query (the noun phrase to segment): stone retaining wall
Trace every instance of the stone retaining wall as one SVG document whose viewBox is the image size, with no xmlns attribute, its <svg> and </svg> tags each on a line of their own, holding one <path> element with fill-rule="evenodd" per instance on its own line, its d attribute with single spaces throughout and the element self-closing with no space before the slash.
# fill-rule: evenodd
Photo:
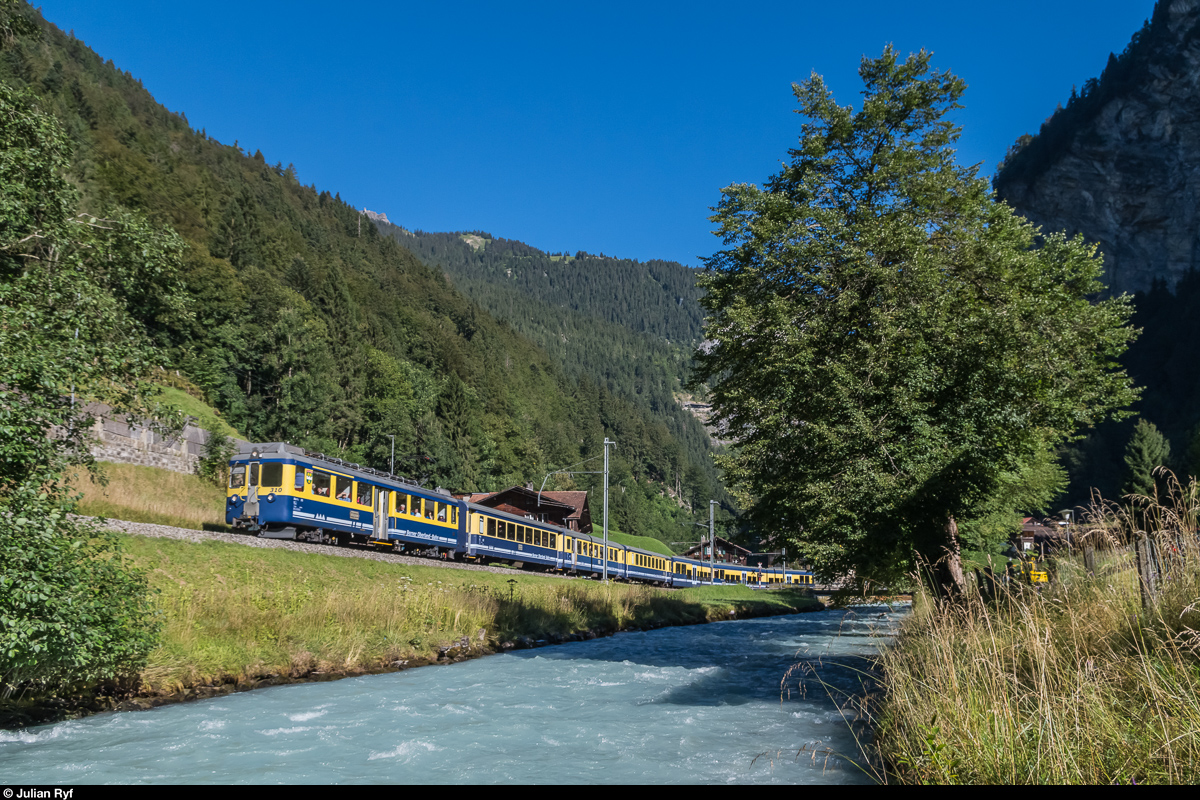
<svg viewBox="0 0 1200 800">
<path fill-rule="evenodd" d="M 145 424 L 132 423 L 106 406 L 99 406 L 88 410 L 96 416 L 92 431 L 97 444 L 92 447 L 92 453 L 96 460 L 140 465 L 193 474 L 210 436 L 209 432 L 190 423 L 176 436 L 169 438 L 164 437 Z"/>
</svg>

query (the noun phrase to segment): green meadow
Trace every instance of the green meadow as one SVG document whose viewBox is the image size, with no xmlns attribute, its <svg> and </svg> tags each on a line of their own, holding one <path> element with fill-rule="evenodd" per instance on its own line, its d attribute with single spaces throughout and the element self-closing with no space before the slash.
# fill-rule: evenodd
<svg viewBox="0 0 1200 800">
<path fill-rule="evenodd" d="M 215 541 L 195 543 L 130 535 L 122 538 L 133 563 L 148 573 L 161 614 L 163 637 L 142 674 L 144 686 L 153 693 L 170 693 L 200 685 L 236 683 L 277 676 L 298 678 L 364 672 L 433 661 L 447 645 L 464 655 L 490 652 L 517 638 L 548 639 L 591 631 L 601 634 L 627 629 L 699 623 L 739 617 L 793 613 L 820 608 L 820 604 L 800 590 L 756 591 L 744 586 L 703 587 L 672 591 L 643 586 L 513 572 L 505 573 L 393 564 L 364 559 L 251 547 Z"/>
</svg>

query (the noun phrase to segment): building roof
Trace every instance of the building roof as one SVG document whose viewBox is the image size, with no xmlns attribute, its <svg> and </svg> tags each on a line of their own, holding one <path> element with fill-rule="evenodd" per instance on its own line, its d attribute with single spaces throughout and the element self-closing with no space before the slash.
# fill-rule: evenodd
<svg viewBox="0 0 1200 800">
<path fill-rule="evenodd" d="M 718 558 L 735 559 L 744 564 L 747 558 L 752 555 L 751 551 L 716 535 L 717 554 Z M 695 545 L 684 553 L 686 557 L 706 559 L 703 550 L 707 545 L 707 539 L 704 543 Z"/>
<path fill-rule="evenodd" d="M 514 486 L 501 491 L 475 493 L 462 496 L 469 502 L 494 508 L 518 515 L 538 516 L 544 520 L 586 533 L 591 530 L 591 520 L 588 508 L 588 491 L 537 492 L 530 487 Z"/>
<path fill-rule="evenodd" d="M 588 501 L 588 491 L 562 491 L 548 492 L 544 491 L 540 494 L 544 502 L 547 497 L 562 504 L 570 506 L 574 508 L 573 513 L 567 516 L 567 519 L 581 519 L 583 514 L 587 507 Z"/>
</svg>

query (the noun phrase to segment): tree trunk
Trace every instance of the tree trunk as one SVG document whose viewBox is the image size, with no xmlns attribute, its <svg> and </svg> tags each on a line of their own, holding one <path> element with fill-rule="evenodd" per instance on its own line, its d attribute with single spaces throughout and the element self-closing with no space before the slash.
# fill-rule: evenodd
<svg viewBox="0 0 1200 800">
<path fill-rule="evenodd" d="M 935 589 L 942 598 L 956 599 L 964 593 L 965 581 L 962 569 L 961 554 L 956 520 L 952 514 L 947 514 L 944 526 L 944 540 L 939 554 L 934 566 L 933 574 L 937 585 Z"/>
</svg>

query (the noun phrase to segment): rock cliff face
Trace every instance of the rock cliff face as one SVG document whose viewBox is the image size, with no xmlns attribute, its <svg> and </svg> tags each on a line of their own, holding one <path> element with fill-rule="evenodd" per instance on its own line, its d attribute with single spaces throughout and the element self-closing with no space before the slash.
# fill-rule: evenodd
<svg viewBox="0 0 1200 800">
<path fill-rule="evenodd" d="M 1014 148 L 996 176 L 995 185 L 998 195 L 1045 232 L 1065 230 L 1099 243 L 1105 258 L 1106 283 L 1112 293 L 1147 291 L 1156 279 L 1172 287 L 1190 270 L 1200 268 L 1200 0 L 1160 0 L 1151 24 L 1138 33 L 1120 59 L 1113 57 L 1100 80 L 1085 85 L 1084 92 L 1043 126 L 1041 134 L 1020 151 Z"/>
</svg>

